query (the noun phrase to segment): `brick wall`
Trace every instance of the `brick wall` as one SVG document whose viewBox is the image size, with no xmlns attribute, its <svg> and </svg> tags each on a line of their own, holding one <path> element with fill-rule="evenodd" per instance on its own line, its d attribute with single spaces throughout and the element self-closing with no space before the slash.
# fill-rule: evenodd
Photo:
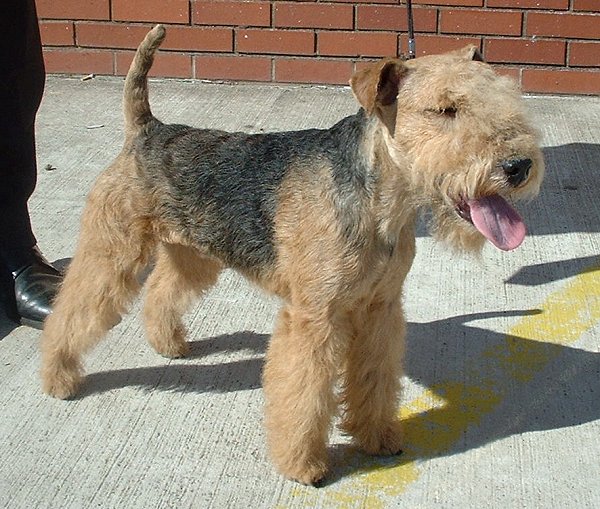
<svg viewBox="0 0 600 509">
<path fill-rule="evenodd" d="M 151 25 L 159 21 L 167 25 L 168 34 L 152 71 L 157 76 L 223 80 L 345 84 L 359 62 L 407 52 L 407 26 L 405 2 L 397 0 L 318 0 L 270 1 L 254 0 L 37 0 L 47 71 L 57 73 L 122 75 L 126 73 L 135 48 Z M 582 94 L 600 94 L 600 0 L 413 0 L 417 54 L 441 52 L 471 43 L 480 47 L 486 60 L 496 65 L 500 71 L 514 76 L 526 92 Z"/>
</svg>

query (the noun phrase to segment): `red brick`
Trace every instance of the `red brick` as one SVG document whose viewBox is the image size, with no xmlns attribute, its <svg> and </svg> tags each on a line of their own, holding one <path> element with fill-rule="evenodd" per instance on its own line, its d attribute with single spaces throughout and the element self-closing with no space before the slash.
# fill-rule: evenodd
<svg viewBox="0 0 600 509">
<path fill-rule="evenodd" d="M 271 58 L 265 57 L 243 56 L 218 56 L 200 55 L 194 57 L 195 65 L 195 78 L 199 79 L 222 80 L 245 81 L 271 81 L 271 69 L 272 65 Z"/>
<path fill-rule="evenodd" d="M 319 55 L 334 56 L 365 56 L 369 57 L 397 56 L 398 39 L 396 33 L 372 32 L 356 32 L 328 31 L 326 32 L 319 32 L 317 36 L 317 46 Z"/>
<path fill-rule="evenodd" d="M 67 19 L 90 20 L 106 20 L 110 19 L 110 11 L 109 0 L 36 0 L 37 13 L 40 18 L 53 19 Z"/>
<path fill-rule="evenodd" d="M 303 28 L 322 28 L 353 29 L 353 7 L 350 5 L 344 5 L 301 3 L 276 2 L 274 5 L 274 27 Z"/>
<path fill-rule="evenodd" d="M 138 25 L 98 23 L 76 23 L 76 41 L 80 46 L 128 49 L 135 49 L 143 39 L 150 27 Z M 211 29 L 205 28 L 172 26 L 167 28 L 167 36 L 161 48 L 169 50 L 222 51 L 233 51 L 233 29 L 219 28 Z"/>
<path fill-rule="evenodd" d="M 600 5 L 598 4 L 598 0 L 573 0 L 573 9 L 576 11 L 590 11 L 600 13 Z"/>
<path fill-rule="evenodd" d="M 193 24 L 212 25 L 249 26 L 260 26 L 269 27 L 271 22 L 270 2 L 222 1 L 218 2 L 204 1 L 195 1 L 193 4 Z"/>
<path fill-rule="evenodd" d="M 189 23 L 189 0 L 145 0 L 141 1 L 127 0 L 112 0 L 112 19 L 119 21 L 174 23 Z"/>
<path fill-rule="evenodd" d="M 356 25 L 358 29 L 377 30 L 387 30 L 406 31 L 408 26 L 406 10 L 405 6 L 366 6 L 359 5 L 357 8 L 357 18 Z M 415 31 L 420 32 L 435 32 L 437 28 L 437 9 L 413 8 L 414 22 Z"/>
<path fill-rule="evenodd" d="M 470 34 L 521 35 L 522 23 L 522 13 L 510 11 L 472 10 L 464 9 L 466 10 L 443 10 L 441 13 L 441 32 L 446 33 Z"/>
<path fill-rule="evenodd" d="M 153 65 L 149 72 L 149 76 L 156 77 L 167 77 L 192 78 L 192 58 L 190 55 L 168 52 L 170 53 L 157 53 Z M 133 59 L 134 52 L 124 51 L 119 51 L 116 55 L 116 70 L 115 74 L 124 76 L 127 72 Z"/>
<path fill-rule="evenodd" d="M 600 42 L 569 42 L 569 65 L 574 66 L 585 66 L 600 67 Z"/>
<path fill-rule="evenodd" d="M 315 48 L 315 37 L 313 32 L 300 30 L 271 30 L 249 29 L 241 29 L 236 31 L 236 48 L 238 52 L 247 53 L 282 54 L 299 55 L 307 55 L 314 54 Z"/>
<path fill-rule="evenodd" d="M 421 56 L 431 54 L 438 54 L 463 48 L 469 45 L 474 45 L 481 49 L 481 38 L 476 37 L 454 36 L 443 36 L 423 34 L 418 36 L 416 43 L 416 52 L 417 56 Z M 402 53 L 408 54 L 408 37 L 405 35 L 400 35 L 400 48 Z"/>
<path fill-rule="evenodd" d="M 167 28 L 167 35 L 161 48 L 165 50 L 179 50 L 196 51 L 219 52 L 229 52 L 233 51 L 233 29 L 229 28 L 213 28 L 193 26 L 192 27 L 172 26 Z"/>
<path fill-rule="evenodd" d="M 484 40 L 484 57 L 488 62 L 501 63 L 555 64 L 560 64 L 564 65 L 566 60 L 566 43 L 562 41 L 532 39 L 494 39 L 490 38 Z"/>
<path fill-rule="evenodd" d="M 44 57 L 46 72 L 51 73 L 85 74 L 91 74 L 89 73 L 113 75 L 113 56 L 112 51 L 83 50 L 71 48 L 66 49 L 44 49 Z"/>
<path fill-rule="evenodd" d="M 551 93 L 578 94 L 590 94 L 595 95 L 600 94 L 600 72 L 596 71 L 568 70 L 523 69 L 522 86 L 524 91 L 528 92 Z"/>
<path fill-rule="evenodd" d="M 483 0 L 413 0 L 413 4 L 425 4 L 429 5 L 450 6 L 469 6 L 482 7 L 484 3 Z"/>
<path fill-rule="evenodd" d="M 487 0 L 486 6 L 492 8 L 517 8 L 521 9 L 554 10 L 565 10 L 569 8 L 569 0 Z"/>
<path fill-rule="evenodd" d="M 79 46 L 90 47 L 119 48 L 127 48 L 136 49 L 147 33 L 150 27 L 135 25 L 100 23 L 75 23 L 76 35 L 76 42 Z"/>
<path fill-rule="evenodd" d="M 305 59 L 275 59 L 275 81 L 281 82 L 304 83 L 337 84 L 342 84 L 347 85 L 352 73 L 352 63 L 347 60 Z"/>
<path fill-rule="evenodd" d="M 399 0 L 329 0 L 327 1 L 338 3 L 348 3 L 359 4 L 363 3 L 376 4 L 397 4 Z M 300 0 L 303 1 L 314 1 L 312 0 Z"/>
<path fill-rule="evenodd" d="M 74 46 L 74 27 L 72 22 L 68 22 L 40 21 L 40 31 L 42 44 L 48 46 Z"/>
<path fill-rule="evenodd" d="M 552 37 L 560 37 L 584 39 L 600 39 L 600 15 L 584 14 L 555 14 L 530 12 L 527 16 L 527 35 L 532 35 Z"/>
<path fill-rule="evenodd" d="M 495 73 L 499 75 L 508 77 L 512 79 L 520 85 L 521 72 L 521 68 L 512 67 L 501 65 L 493 65 Z"/>
</svg>

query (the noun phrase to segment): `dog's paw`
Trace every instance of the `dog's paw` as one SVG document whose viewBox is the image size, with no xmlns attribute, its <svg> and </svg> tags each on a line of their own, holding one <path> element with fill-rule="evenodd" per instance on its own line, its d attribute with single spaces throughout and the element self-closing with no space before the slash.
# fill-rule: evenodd
<svg viewBox="0 0 600 509">
<path fill-rule="evenodd" d="M 281 448 L 274 448 L 271 442 L 271 458 L 278 471 L 285 477 L 290 480 L 309 486 L 319 487 L 327 474 L 329 470 L 329 462 L 327 452 L 325 446 L 313 447 L 306 443 L 302 444 L 300 448 L 295 449 L 289 446 L 289 441 L 286 441 L 285 447 L 283 443 Z"/>
<path fill-rule="evenodd" d="M 50 374 L 45 371 L 42 375 L 42 388 L 43 392 L 50 396 L 60 399 L 68 399 L 73 397 L 76 393 L 81 384 L 83 377 L 78 373 L 65 373 L 65 372 Z"/>
<path fill-rule="evenodd" d="M 363 437 L 358 444 L 361 449 L 366 453 L 370 455 L 390 456 L 397 455 L 402 453 L 403 440 L 402 427 L 400 421 L 395 421 L 370 432 L 368 437 Z"/>
<path fill-rule="evenodd" d="M 53 397 L 60 399 L 67 399 L 73 397 L 77 392 L 84 378 L 82 366 L 76 359 L 70 356 L 60 355 L 45 355 L 42 362 L 41 376 L 43 392 Z"/>
<path fill-rule="evenodd" d="M 318 463 L 302 466 L 298 466 L 298 468 L 290 468 L 287 472 L 283 472 L 286 477 L 292 480 L 308 486 L 318 487 L 322 486 L 325 477 L 328 471 L 328 466 L 324 463 L 318 462 Z"/>
<path fill-rule="evenodd" d="M 158 345 L 154 345 L 155 351 L 164 357 L 173 359 L 178 358 L 187 357 L 190 353 L 190 348 L 187 342 L 183 341 L 179 342 L 174 342 L 164 343 Z"/>
<path fill-rule="evenodd" d="M 146 332 L 148 341 L 154 350 L 159 354 L 167 358 L 181 358 L 190 355 L 190 347 L 186 340 L 186 329 L 180 324 L 173 328 L 150 327 L 147 323 L 147 328 Z"/>
</svg>

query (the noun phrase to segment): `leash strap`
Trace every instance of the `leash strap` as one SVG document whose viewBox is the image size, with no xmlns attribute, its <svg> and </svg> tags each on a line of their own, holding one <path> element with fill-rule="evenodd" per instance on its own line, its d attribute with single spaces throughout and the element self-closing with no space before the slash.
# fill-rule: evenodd
<svg viewBox="0 0 600 509">
<path fill-rule="evenodd" d="M 412 4 L 412 0 L 407 0 L 407 6 L 408 28 L 408 58 L 412 59 L 416 57 L 415 43 L 414 28 L 413 17 Z"/>
</svg>

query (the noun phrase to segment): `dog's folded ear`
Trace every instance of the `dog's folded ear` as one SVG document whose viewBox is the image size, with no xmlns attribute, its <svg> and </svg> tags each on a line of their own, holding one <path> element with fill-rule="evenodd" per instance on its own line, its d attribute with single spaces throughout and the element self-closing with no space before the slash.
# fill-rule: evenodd
<svg viewBox="0 0 600 509">
<path fill-rule="evenodd" d="M 396 59 L 388 58 L 375 63 L 356 72 L 350 79 L 350 85 L 353 92 L 358 101 L 369 115 L 376 111 L 378 107 L 389 106 L 395 102 L 403 80 L 408 72 L 407 68 L 400 60 Z"/>
</svg>

